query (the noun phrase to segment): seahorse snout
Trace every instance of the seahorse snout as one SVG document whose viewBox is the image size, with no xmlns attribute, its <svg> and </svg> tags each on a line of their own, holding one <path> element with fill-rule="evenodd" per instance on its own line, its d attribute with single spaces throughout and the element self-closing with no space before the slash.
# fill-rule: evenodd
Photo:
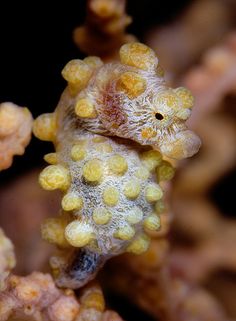
<svg viewBox="0 0 236 321">
<path fill-rule="evenodd" d="M 197 153 L 201 145 L 201 141 L 199 137 L 191 131 L 189 130 L 184 130 L 186 131 L 181 131 L 172 136 L 171 136 L 169 140 L 164 142 L 160 147 L 160 151 L 166 156 L 174 159 L 178 159 L 178 160 L 190 157 Z"/>
</svg>

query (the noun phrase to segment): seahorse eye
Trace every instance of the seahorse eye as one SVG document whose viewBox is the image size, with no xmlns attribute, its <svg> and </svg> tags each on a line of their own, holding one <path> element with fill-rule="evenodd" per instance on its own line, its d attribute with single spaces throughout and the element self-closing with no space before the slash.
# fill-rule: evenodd
<svg viewBox="0 0 236 321">
<path fill-rule="evenodd" d="M 164 117 L 163 116 L 161 113 L 156 113 L 155 116 L 156 119 L 160 121 L 163 120 Z"/>
</svg>

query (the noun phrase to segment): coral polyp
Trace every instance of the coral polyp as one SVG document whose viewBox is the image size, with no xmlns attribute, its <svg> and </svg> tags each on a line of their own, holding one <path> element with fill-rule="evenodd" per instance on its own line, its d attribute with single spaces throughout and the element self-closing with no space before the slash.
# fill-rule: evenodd
<svg viewBox="0 0 236 321">
<path fill-rule="evenodd" d="M 62 74 L 68 84 L 54 113 L 41 115 L 34 121 L 34 133 L 40 139 L 54 142 L 56 152 L 46 155 L 45 160 L 51 164 L 41 172 L 39 179 L 41 186 L 47 190 L 61 189 L 64 195 L 62 199 L 62 215 L 57 219 L 47 221 L 43 227 L 43 235 L 49 241 L 66 248 L 75 249 L 71 258 L 64 266 L 60 259 L 54 261 L 54 268 L 63 270 L 58 279 L 58 285 L 79 288 L 95 275 L 97 271 L 107 259 L 126 251 L 139 254 L 147 250 L 150 241 L 147 232 L 160 229 L 159 213 L 155 210 L 157 202 L 164 196 L 159 181 L 171 179 L 174 170 L 165 157 L 179 159 L 191 156 L 197 152 L 200 146 L 200 139 L 186 127 L 185 122 L 190 115 L 193 104 L 193 97 L 186 88 L 169 89 L 166 85 L 155 54 L 150 48 L 140 43 L 130 43 L 122 46 L 120 50 L 120 62 L 103 64 L 99 57 L 89 57 L 82 60 L 72 60 L 64 67 Z"/>
</svg>

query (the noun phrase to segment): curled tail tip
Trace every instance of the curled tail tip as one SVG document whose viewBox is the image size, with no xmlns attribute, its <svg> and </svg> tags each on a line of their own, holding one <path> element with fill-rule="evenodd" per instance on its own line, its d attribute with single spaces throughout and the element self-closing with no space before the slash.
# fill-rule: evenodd
<svg viewBox="0 0 236 321">
<path fill-rule="evenodd" d="M 97 273 L 107 260 L 106 256 L 93 252 L 85 248 L 71 252 L 69 260 L 68 261 L 68 257 L 63 259 L 62 257 L 53 257 L 51 261 L 51 265 L 54 271 L 56 279 L 56 283 L 59 287 L 75 289 L 81 288 L 83 286 L 93 279 L 94 279 Z"/>
</svg>

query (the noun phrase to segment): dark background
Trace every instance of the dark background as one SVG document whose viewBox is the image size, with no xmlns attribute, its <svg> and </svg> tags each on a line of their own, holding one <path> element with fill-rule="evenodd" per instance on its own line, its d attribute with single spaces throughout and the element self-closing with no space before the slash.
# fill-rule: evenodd
<svg viewBox="0 0 236 321">
<path fill-rule="evenodd" d="M 0 11 L 0 102 L 11 101 L 19 105 L 28 107 L 35 117 L 43 113 L 53 111 L 66 84 L 60 74 L 63 67 L 71 59 L 85 57 L 72 42 L 72 32 L 75 27 L 84 23 L 86 0 L 78 0 L 76 1 L 67 1 L 47 4 L 39 1 L 29 2 L 20 1 L 13 3 L 9 1 L 5 3 L 1 2 Z M 151 0 L 128 0 L 127 13 L 133 17 L 133 22 L 128 31 L 134 34 L 142 41 L 144 33 L 152 26 L 161 25 L 177 17 L 193 1 L 189 0 L 167 1 Z M 34 137 L 23 156 L 14 158 L 13 166 L 9 169 L 0 173 L 0 184 L 15 178 L 19 175 L 33 167 L 43 165 L 43 154 L 53 151 L 51 143 L 41 142 Z M 224 177 L 210 193 L 212 198 L 226 215 L 232 216 L 236 211 L 231 192 L 235 185 L 235 170 Z M 150 320 L 148 316 L 123 302 L 121 298 L 114 297 L 110 304 L 127 320 Z M 132 309 L 131 319 L 128 312 Z M 109 295 L 109 299 L 113 298 Z"/>
<path fill-rule="evenodd" d="M 43 113 L 53 111 L 66 84 L 61 76 L 61 70 L 68 61 L 75 58 L 83 58 L 83 55 L 74 44 L 72 38 L 72 30 L 83 23 L 85 16 L 86 0 L 59 2 L 53 8 L 53 2 L 49 5 L 40 1 L 28 2 L 21 1 L 13 3 L 11 1 L 1 2 L 0 11 L 0 102 L 11 101 L 19 105 L 28 107 L 35 117 Z M 155 0 L 128 0 L 127 11 L 133 18 L 133 22 L 128 30 L 142 40 L 143 34 L 149 27 L 167 22 L 175 17 L 192 1 L 188 0 L 176 1 L 165 1 L 165 8 L 162 2 Z M 13 166 L 0 174 L 0 180 L 8 179 L 42 162 L 43 155 L 52 150 L 50 143 L 40 142 L 33 138 L 23 157 L 15 157 Z"/>
</svg>

